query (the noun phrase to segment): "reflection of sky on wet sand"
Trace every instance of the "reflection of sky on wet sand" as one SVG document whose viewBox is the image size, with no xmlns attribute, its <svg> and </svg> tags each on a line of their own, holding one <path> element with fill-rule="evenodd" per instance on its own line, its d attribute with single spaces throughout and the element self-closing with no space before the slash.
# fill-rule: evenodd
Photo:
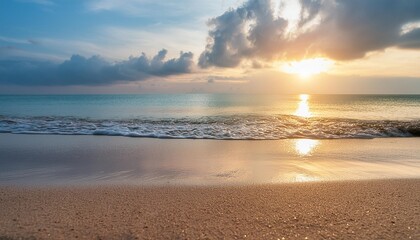
<svg viewBox="0 0 420 240">
<path fill-rule="evenodd" d="M 75 184 L 118 183 L 141 184 L 174 184 L 201 185 L 300 182 L 332 180 L 367 179 L 420 177 L 420 139 L 414 138 L 360 140 L 355 139 L 333 140 L 320 140 L 298 139 L 271 141 L 227 141 L 205 140 L 171 140 L 84 136 L 53 136 L 0 134 L 0 184 Z"/>
</svg>

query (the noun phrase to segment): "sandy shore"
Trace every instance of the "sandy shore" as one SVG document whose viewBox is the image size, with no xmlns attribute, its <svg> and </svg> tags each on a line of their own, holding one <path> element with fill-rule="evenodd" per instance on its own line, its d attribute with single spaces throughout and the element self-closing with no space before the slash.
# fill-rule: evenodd
<svg viewBox="0 0 420 240">
<path fill-rule="evenodd" d="M 364 139 L 319 140 L 303 139 L 288 139 L 268 141 L 240 141 L 173 139 L 159 139 L 116 137 L 45 135 L 0 134 L 0 185 L 78 185 L 82 184 L 163 185 L 238 185 L 284 183 L 292 182 L 321 181 L 420 178 L 420 138 L 381 138 L 368 140 Z"/>
<path fill-rule="evenodd" d="M 39 188 L 0 187 L 0 239 L 28 238 L 45 239 L 185 239 L 207 238 L 290 239 L 319 239 L 323 238 L 346 239 L 420 239 L 420 180 L 380 180 L 376 181 L 361 181 L 283 184 L 258 186 L 214 187 L 146 187 L 124 186 L 74 187 Z"/>
</svg>

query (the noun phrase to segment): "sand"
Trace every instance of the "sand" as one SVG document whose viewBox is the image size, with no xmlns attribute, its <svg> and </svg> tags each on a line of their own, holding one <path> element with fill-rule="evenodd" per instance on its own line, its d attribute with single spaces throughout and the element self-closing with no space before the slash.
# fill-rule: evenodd
<svg viewBox="0 0 420 240">
<path fill-rule="evenodd" d="M 257 185 L 204 187 L 172 186 L 153 187 L 129 186 L 50 187 L 0 187 L 0 239 L 30 238 L 43 239 L 219 239 L 326 239 L 420 239 L 420 180 L 371 180 L 360 181 L 300 183 L 269 185 Z"/>
</svg>

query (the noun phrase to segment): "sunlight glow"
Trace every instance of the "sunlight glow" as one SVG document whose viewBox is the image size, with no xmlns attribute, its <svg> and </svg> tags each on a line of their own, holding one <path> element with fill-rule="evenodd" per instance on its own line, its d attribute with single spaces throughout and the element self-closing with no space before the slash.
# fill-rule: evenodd
<svg viewBox="0 0 420 240">
<path fill-rule="evenodd" d="M 311 176 L 304 174 L 297 174 L 295 177 L 294 182 L 309 182 L 318 181 L 319 179 L 319 178 L 312 176 Z"/>
<path fill-rule="evenodd" d="M 321 15 L 316 15 L 312 20 L 302 22 L 300 18 L 310 19 L 309 16 L 311 14 L 308 9 L 303 8 L 300 1 L 294 0 L 287 0 L 289 1 L 281 0 L 271 0 L 271 4 L 273 11 L 273 15 L 274 19 L 283 19 L 287 21 L 287 25 L 285 26 L 284 33 L 285 37 L 289 39 L 294 39 L 299 36 L 299 34 L 303 33 L 310 30 L 313 27 L 321 23 Z"/>
<path fill-rule="evenodd" d="M 325 58 L 313 58 L 311 59 L 306 59 L 299 61 L 295 61 L 289 62 L 283 65 L 282 68 L 283 71 L 290 74 L 296 74 L 302 78 L 308 78 L 308 77 L 328 71 L 332 66 L 334 62 L 330 60 Z"/>
<path fill-rule="evenodd" d="M 301 156 L 306 156 L 310 154 L 319 143 L 319 141 L 318 140 L 306 139 L 298 139 L 297 141 L 296 139 L 295 146 L 296 152 Z"/>
<path fill-rule="evenodd" d="M 273 16 L 275 19 L 282 18 L 288 21 L 287 26 L 285 30 L 285 33 L 290 35 L 291 38 L 297 29 L 300 18 L 301 10 L 302 9 L 301 5 L 299 1 L 288 1 L 276 0 L 272 0 L 271 3 L 273 11 Z"/>
<path fill-rule="evenodd" d="M 271 5 L 273 10 L 273 14 L 274 18 L 280 18 L 280 17 L 289 21 L 295 21 L 297 22 L 300 18 L 301 8 L 301 4 L 297 1 L 289 1 L 275 0 L 271 0 Z"/>
<path fill-rule="evenodd" d="M 300 103 L 299 101 L 298 107 L 294 113 L 296 116 L 303 117 L 307 118 L 312 116 L 312 114 L 310 110 L 308 101 L 309 99 L 309 95 L 305 94 L 301 94 L 300 96 L 299 94 Z"/>
</svg>

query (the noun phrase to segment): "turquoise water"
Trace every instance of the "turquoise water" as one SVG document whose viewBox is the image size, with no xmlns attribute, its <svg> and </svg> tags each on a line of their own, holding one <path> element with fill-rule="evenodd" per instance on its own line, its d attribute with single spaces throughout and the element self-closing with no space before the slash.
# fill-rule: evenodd
<svg viewBox="0 0 420 240">
<path fill-rule="evenodd" d="M 145 94 L 141 95 L 0 95 L 0 132 L 9 133 L 88 135 L 111 135 L 137 137 L 172 138 L 241 139 L 325 138 L 365 138 L 388 137 L 411 137 L 420 135 L 420 95 L 239 95 L 217 94 Z"/>
</svg>

